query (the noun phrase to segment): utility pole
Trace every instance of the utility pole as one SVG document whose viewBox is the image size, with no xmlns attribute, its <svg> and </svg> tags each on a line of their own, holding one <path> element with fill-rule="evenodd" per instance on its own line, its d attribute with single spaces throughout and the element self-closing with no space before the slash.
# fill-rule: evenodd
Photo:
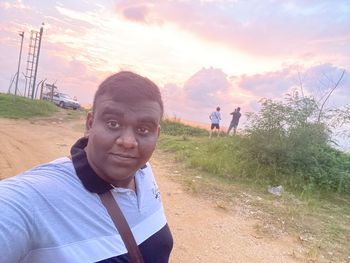
<svg viewBox="0 0 350 263">
<path fill-rule="evenodd" d="M 19 34 L 20 37 L 21 35 L 21 42 L 20 51 L 18 65 L 16 80 L 15 85 L 15 97 L 17 94 L 18 86 L 18 82 L 19 74 L 20 66 L 21 58 L 22 50 L 24 35 L 24 31 L 21 31 Z"/>
<path fill-rule="evenodd" d="M 31 98 L 34 99 L 35 86 L 36 82 L 37 72 L 39 61 L 39 57 L 40 53 L 41 41 L 43 32 L 43 28 L 44 24 L 43 22 L 42 25 L 40 29 L 39 37 L 39 41 L 37 55 L 35 70 L 33 83 L 33 87 L 32 91 Z"/>
</svg>

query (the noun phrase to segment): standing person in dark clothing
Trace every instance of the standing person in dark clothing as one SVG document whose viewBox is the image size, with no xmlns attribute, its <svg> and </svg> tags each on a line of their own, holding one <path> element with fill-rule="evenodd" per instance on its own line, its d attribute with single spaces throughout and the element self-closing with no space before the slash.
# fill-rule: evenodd
<svg viewBox="0 0 350 263">
<path fill-rule="evenodd" d="M 233 133 L 235 136 L 236 132 L 239 122 L 239 120 L 241 116 L 240 109 L 240 107 L 238 107 L 238 108 L 233 111 L 235 112 L 231 112 L 232 118 L 229 128 L 227 132 L 228 135 L 233 127 Z"/>
<path fill-rule="evenodd" d="M 85 136 L 79 139 L 71 148 L 70 155 L 36 167 L 13 177 L 0 181 L 0 248 L 1 262 L 75 263 L 110 262 L 129 263 L 134 254 L 127 250 L 122 228 L 115 225 L 115 217 L 104 201 L 104 195 L 110 197 L 109 204 L 119 207 L 126 222 L 123 226 L 128 226 L 135 241 L 135 250 L 140 252 L 140 257 L 145 262 L 167 263 L 173 246 L 173 240 L 165 215 L 158 188 L 149 161 L 155 149 L 160 131 L 160 123 L 163 113 L 163 104 L 159 89 L 152 81 L 135 73 L 123 71 L 109 77 L 100 84 L 94 98 L 92 111 L 87 114 Z"/>
</svg>

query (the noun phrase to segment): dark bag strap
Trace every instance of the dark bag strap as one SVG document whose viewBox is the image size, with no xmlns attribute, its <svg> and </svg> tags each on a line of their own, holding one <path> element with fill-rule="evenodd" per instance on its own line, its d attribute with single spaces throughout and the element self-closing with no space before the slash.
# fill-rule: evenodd
<svg viewBox="0 0 350 263">
<path fill-rule="evenodd" d="M 99 195 L 103 205 L 104 205 L 108 212 L 124 243 L 127 249 L 129 258 L 131 263 L 144 263 L 142 255 L 137 245 L 133 235 L 127 222 L 112 194 L 110 191 L 104 193 Z"/>
</svg>

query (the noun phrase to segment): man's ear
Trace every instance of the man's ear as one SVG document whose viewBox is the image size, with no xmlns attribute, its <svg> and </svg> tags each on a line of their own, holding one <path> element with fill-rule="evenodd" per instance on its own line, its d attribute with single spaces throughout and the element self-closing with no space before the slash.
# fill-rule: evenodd
<svg viewBox="0 0 350 263">
<path fill-rule="evenodd" d="M 85 129 L 84 136 L 87 137 L 88 137 L 93 124 L 93 114 L 92 112 L 88 112 L 86 119 Z"/>
</svg>

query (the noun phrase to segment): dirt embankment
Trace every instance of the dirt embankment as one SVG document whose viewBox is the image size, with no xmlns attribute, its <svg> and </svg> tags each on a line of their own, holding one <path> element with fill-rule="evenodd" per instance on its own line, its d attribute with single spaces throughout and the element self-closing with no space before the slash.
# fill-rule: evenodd
<svg viewBox="0 0 350 263">
<path fill-rule="evenodd" d="M 172 179 L 180 174 L 186 177 L 186 170 L 179 171 L 177 164 L 157 151 L 151 160 L 157 180 L 160 187 L 165 208 L 175 241 L 171 262 L 224 262 L 303 262 L 299 253 L 301 248 L 296 238 L 288 236 L 273 238 L 266 237 L 256 234 L 256 228 L 257 220 L 244 214 L 240 213 L 241 208 L 239 203 L 235 204 L 233 209 L 228 210 L 222 209 L 213 201 L 194 196 L 186 192 L 183 186 Z M 50 161 L 56 158 L 69 155 L 69 150 L 72 143 L 83 134 L 84 124 L 83 118 L 77 121 L 68 121 L 59 118 L 57 119 L 35 120 L 30 121 L 24 120 L 12 120 L 0 119 L 0 178 L 11 176 L 41 163 Z"/>
</svg>

